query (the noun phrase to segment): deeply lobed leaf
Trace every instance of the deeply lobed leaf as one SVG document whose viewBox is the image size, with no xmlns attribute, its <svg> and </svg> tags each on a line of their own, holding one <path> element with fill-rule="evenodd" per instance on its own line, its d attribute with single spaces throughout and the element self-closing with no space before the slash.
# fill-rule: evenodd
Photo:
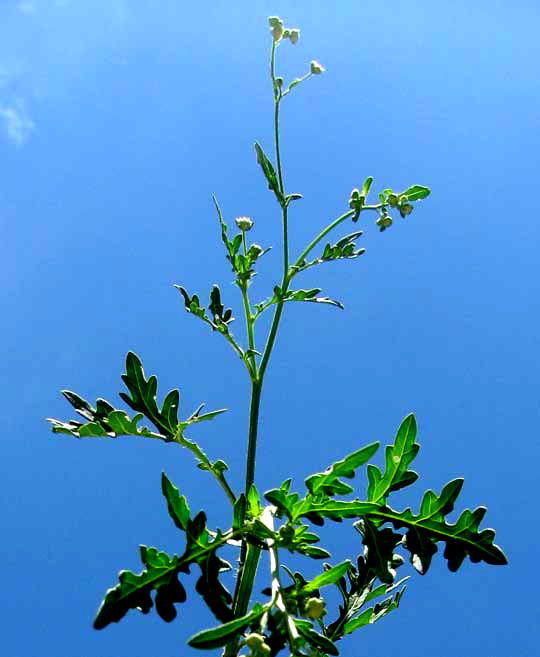
<svg viewBox="0 0 540 657">
<path fill-rule="evenodd" d="M 288 290 L 285 294 L 279 286 L 275 286 L 273 296 L 269 299 L 263 302 L 256 304 L 256 317 L 270 306 L 279 302 L 287 302 L 292 301 L 318 303 L 333 305 L 343 310 L 345 306 L 340 302 L 327 297 L 318 297 L 317 294 L 321 291 L 320 287 L 307 290 L 302 289 L 298 290 Z"/>
<path fill-rule="evenodd" d="M 340 239 L 337 243 L 333 244 L 327 243 L 321 255 L 316 259 L 309 261 L 303 261 L 294 267 L 295 272 L 303 271 L 310 267 L 335 260 L 352 259 L 356 258 L 365 253 L 365 248 L 356 249 L 355 240 L 364 233 L 361 231 L 356 231 Z"/>
<path fill-rule="evenodd" d="M 219 573 L 230 569 L 230 565 L 217 555 L 217 550 L 227 542 L 228 538 L 218 530 L 211 542 L 204 512 L 199 512 L 192 520 L 186 499 L 163 472 L 162 479 L 162 491 L 167 502 L 169 514 L 178 528 L 186 533 L 186 546 L 183 555 L 170 557 L 164 552 L 141 545 L 141 556 L 145 569 L 138 575 L 128 571 L 122 571 L 119 576 L 119 584 L 107 592 L 96 617 L 94 627 L 100 630 L 112 622 L 117 622 L 131 609 L 138 609 L 147 614 L 154 604 L 151 595 L 152 591 L 156 592 L 155 603 L 158 614 L 166 621 L 172 620 L 177 614 L 173 603 L 186 601 L 185 591 L 177 578 L 179 572 L 188 573 L 190 565 L 197 564 L 202 572 L 195 587 L 219 621 L 228 621 L 234 616 L 231 607 L 232 597 L 219 579 Z"/>
<path fill-rule="evenodd" d="M 431 559 L 436 550 L 435 542 L 446 542 L 444 556 L 447 560 L 449 569 L 455 573 L 467 555 L 474 562 L 483 561 L 492 565 L 504 565 L 508 562 L 501 548 L 494 544 L 495 532 L 491 529 L 479 530 L 479 525 L 485 514 L 487 508 L 479 507 L 474 511 L 464 510 L 455 524 L 448 524 L 443 516 L 450 512 L 453 508 L 449 491 L 455 491 L 457 487 L 456 482 L 461 486 L 462 480 L 455 480 L 446 486 L 438 499 L 442 511 L 436 514 L 425 516 L 421 512 L 416 516 L 409 508 L 399 512 L 385 506 L 369 514 L 370 518 L 377 522 L 391 522 L 396 529 L 407 528 L 404 545 L 411 554 L 411 563 L 420 574 L 425 574 L 430 565 Z"/>
<path fill-rule="evenodd" d="M 154 605 L 150 594 L 153 590 L 157 590 L 159 597 L 159 603 L 156 595 L 156 605 L 159 615 L 167 622 L 171 621 L 176 615 L 173 603 L 186 601 L 185 590 L 177 578 L 180 560 L 177 556 L 169 557 L 166 553 L 141 545 L 141 558 L 146 567 L 139 575 L 135 574 L 129 571 L 121 571 L 119 575 L 119 584 L 113 588 L 109 589 L 99 609 L 94 622 L 94 629 L 102 629 L 112 622 L 118 622 L 131 609 L 135 608 L 147 614 Z"/>
<path fill-rule="evenodd" d="M 321 493 L 331 496 L 338 494 L 347 494 L 353 491 L 352 487 L 339 479 L 339 477 L 353 478 L 357 468 L 364 464 L 372 457 L 379 447 L 379 443 L 376 442 L 354 452 L 343 459 L 331 465 L 322 473 L 312 475 L 305 480 L 306 486 L 311 494 L 314 495 Z"/>
<path fill-rule="evenodd" d="M 120 393 L 120 397 L 134 410 L 144 414 L 156 427 L 160 432 L 169 437 L 174 437 L 178 424 L 179 391 L 175 390 L 168 392 L 160 411 L 156 402 L 157 386 L 157 379 L 154 374 L 146 380 L 141 362 L 136 354 L 130 351 L 126 358 L 126 373 L 121 376 L 131 394 L 131 398 L 126 393 Z"/>
<path fill-rule="evenodd" d="M 125 411 L 116 409 L 108 402 L 102 399 L 97 400 L 95 409 L 85 400 L 75 393 L 64 389 L 63 394 L 81 416 L 90 421 L 82 423 L 75 420 L 64 422 L 48 417 L 48 421 L 52 423 L 52 432 L 68 434 L 78 438 L 87 437 L 114 437 L 122 435 L 150 436 L 167 440 L 167 437 L 152 433 L 148 428 L 137 426 L 143 417 L 143 413 L 138 413 L 131 420 Z"/>
<path fill-rule="evenodd" d="M 416 473 L 407 469 L 418 453 L 419 445 L 415 442 L 417 429 L 414 415 L 410 414 L 404 420 L 399 428 L 393 445 L 388 445 L 385 452 L 386 462 L 386 468 L 384 476 L 376 466 L 372 465 L 368 466 L 368 500 L 372 502 L 384 502 L 389 493 L 409 485 L 419 477 Z"/>
</svg>

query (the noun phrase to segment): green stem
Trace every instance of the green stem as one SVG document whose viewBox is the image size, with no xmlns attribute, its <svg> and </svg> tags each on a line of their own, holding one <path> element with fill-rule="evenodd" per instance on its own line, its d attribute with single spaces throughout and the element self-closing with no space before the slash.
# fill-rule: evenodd
<svg viewBox="0 0 540 657">
<path fill-rule="evenodd" d="M 285 197 L 281 163 L 279 131 L 279 111 L 282 94 L 281 88 L 276 84 L 275 69 L 275 57 L 276 43 L 273 41 L 271 64 L 271 73 L 274 92 L 274 136 L 275 144 L 276 162 L 279 186 L 280 191 L 283 197 Z M 283 231 L 283 255 L 284 271 L 283 284 L 285 284 L 286 278 L 288 271 L 288 225 L 287 206 L 285 203 L 282 207 Z"/>
<path fill-rule="evenodd" d="M 277 304 L 276 309 L 259 370 L 252 379 L 245 488 L 246 496 L 255 479 L 255 472 L 257 437 L 261 393 L 264 376 L 268 362 L 275 340 L 283 308 L 283 300 Z M 233 600 L 233 609 L 235 617 L 243 616 L 247 611 L 259 560 L 261 549 L 255 546 L 250 546 L 243 540 L 241 550 L 239 568 Z M 281 98 L 281 91 L 276 82 L 275 71 L 275 60 L 276 42 L 272 41 L 271 73 L 274 95 L 274 129 L 277 173 L 280 191 L 284 197 L 284 188 L 281 163 L 279 135 L 279 106 Z M 288 245 L 288 224 L 287 205 L 283 204 L 282 209 L 283 231 L 283 272 L 282 288 L 285 293 L 289 285 Z M 235 657 L 238 652 L 238 641 L 232 641 L 223 652 L 224 657 Z M 248 337 L 253 328 L 253 317 L 245 298 L 246 316 L 248 320 Z M 251 343 L 249 348 L 254 348 Z"/>
<path fill-rule="evenodd" d="M 213 472 L 228 498 L 233 506 L 236 501 L 236 497 L 233 491 L 224 477 L 222 472 L 216 473 L 213 469 L 212 473 Z"/>
<path fill-rule="evenodd" d="M 244 352 L 241 347 L 237 344 L 235 340 L 228 330 L 225 332 L 219 331 L 231 345 L 235 351 L 236 351 L 242 360 L 244 360 L 244 356 L 245 356 Z"/>
<path fill-rule="evenodd" d="M 354 215 L 355 211 L 354 210 L 350 210 L 336 219 L 317 235 L 314 239 L 306 248 L 298 258 L 291 269 L 293 270 L 301 265 L 307 256 L 324 237 L 336 227 L 350 217 Z"/>
<path fill-rule="evenodd" d="M 255 350 L 254 333 L 253 324 L 254 326 L 254 318 L 251 311 L 247 288 L 247 284 L 245 282 L 240 286 L 243 300 L 246 319 L 249 349 L 253 352 L 248 357 L 249 365 L 248 370 L 252 381 L 257 378 L 257 369 L 254 351 Z"/>
<path fill-rule="evenodd" d="M 314 75 L 310 72 L 308 72 L 308 73 L 293 82 L 295 83 L 295 86 L 308 79 Z M 288 87 L 287 88 L 281 95 L 282 99 L 284 97 L 292 91 L 291 84 L 290 83 Z"/>
<path fill-rule="evenodd" d="M 234 592 L 232 609 L 235 617 L 240 617 L 246 614 L 249 603 L 261 552 L 261 548 L 249 544 L 243 539 L 241 549 L 238 573 Z M 262 383 L 261 378 L 252 379 L 248 443 L 248 451 L 246 469 L 246 484 L 245 489 L 246 495 L 254 482 L 258 421 Z M 238 640 L 233 640 L 225 649 L 222 657 L 236 657 L 238 650 Z"/>
<path fill-rule="evenodd" d="M 275 99 L 274 116 L 274 127 L 275 141 L 276 161 L 279 185 L 282 195 L 284 192 L 284 188 L 282 176 L 281 163 L 280 151 L 279 136 L 279 110 L 281 97 L 281 93 L 279 90 L 278 95 Z"/>
<path fill-rule="evenodd" d="M 329 224 L 326 228 L 322 230 L 306 248 L 299 257 L 291 268 L 291 271 L 289 277 L 289 281 L 295 274 L 295 269 L 301 266 L 301 264 L 317 244 L 331 231 L 344 221 L 355 214 L 355 210 L 350 210 L 339 217 Z M 365 210 L 377 210 L 383 207 L 383 203 L 372 205 L 367 205 L 363 206 L 361 212 Z"/>
<path fill-rule="evenodd" d="M 219 468 L 215 469 L 209 458 L 203 451 L 198 444 L 190 440 L 183 435 L 183 430 L 179 429 L 174 439 L 177 444 L 191 451 L 201 464 L 204 464 L 206 470 L 212 473 L 224 491 L 231 503 L 234 504 L 236 500 L 236 496 L 229 485 L 223 473 Z"/>
<path fill-rule="evenodd" d="M 248 292 L 248 284 L 246 280 L 238 283 L 241 290 L 244 306 L 248 338 L 249 350 L 254 351 L 255 349 L 254 332 L 254 318 L 251 309 Z M 257 370 L 254 352 L 248 358 L 250 366 L 248 369 L 252 381 L 257 378 Z M 247 257 L 247 252 L 246 235 L 244 231 L 242 235 L 244 256 Z"/>
<path fill-rule="evenodd" d="M 276 162 L 280 191 L 285 196 L 280 154 L 279 123 L 279 107 L 282 96 L 281 91 L 277 86 L 275 79 L 275 41 L 272 48 L 272 55 L 271 72 L 274 89 L 275 100 L 274 127 Z M 275 310 L 271 327 L 259 369 L 259 377 L 262 382 L 275 340 L 283 309 L 284 301 L 279 301 Z M 281 288 L 283 295 L 287 291 L 290 280 L 289 276 L 288 253 L 288 207 L 286 203 L 282 207 L 283 237 L 283 275 Z"/>
<path fill-rule="evenodd" d="M 258 426 L 258 421 L 262 384 L 262 380 L 260 377 L 252 383 L 249 426 L 248 444 L 246 470 L 245 487 L 246 496 L 254 481 L 255 475 L 256 450 Z"/>
</svg>

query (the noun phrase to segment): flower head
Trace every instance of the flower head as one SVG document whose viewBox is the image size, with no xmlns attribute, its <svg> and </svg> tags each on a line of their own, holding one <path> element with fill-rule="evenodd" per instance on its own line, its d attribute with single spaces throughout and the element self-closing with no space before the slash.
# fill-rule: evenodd
<svg viewBox="0 0 540 657">
<path fill-rule="evenodd" d="M 308 599 L 305 605 L 305 615 L 313 619 L 319 619 L 326 613 L 324 599 L 316 597 L 313 597 Z"/>
<path fill-rule="evenodd" d="M 237 226 L 242 232 L 246 232 L 250 230 L 252 227 L 254 222 L 253 221 L 250 217 L 244 216 L 239 217 L 235 218 L 235 222 Z"/>
<path fill-rule="evenodd" d="M 300 30 L 296 28 L 290 30 L 289 38 L 292 44 L 294 44 L 298 42 Z"/>
<path fill-rule="evenodd" d="M 278 41 L 283 37 L 284 27 L 283 22 L 280 18 L 275 16 L 272 16 L 268 18 L 271 30 L 274 41 Z"/>
</svg>

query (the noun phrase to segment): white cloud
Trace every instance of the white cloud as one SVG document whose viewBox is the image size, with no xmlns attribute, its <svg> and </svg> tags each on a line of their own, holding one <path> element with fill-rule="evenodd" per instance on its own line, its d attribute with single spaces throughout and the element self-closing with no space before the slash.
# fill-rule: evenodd
<svg viewBox="0 0 540 657">
<path fill-rule="evenodd" d="M 26 143 L 35 127 L 34 123 L 29 116 L 22 102 L 18 101 L 7 105 L 0 105 L 0 120 L 3 124 L 8 138 L 17 146 L 21 146 Z"/>
</svg>

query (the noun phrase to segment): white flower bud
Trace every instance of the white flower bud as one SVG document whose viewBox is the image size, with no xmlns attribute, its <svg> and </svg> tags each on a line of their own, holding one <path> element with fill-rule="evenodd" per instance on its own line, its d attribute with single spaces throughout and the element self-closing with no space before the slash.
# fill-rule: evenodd
<svg viewBox="0 0 540 657">
<path fill-rule="evenodd" d="M 321 73 L 325 71 L 325 69 L 318 61 L 314 60 L 312 60 L 310 65 L 310 69 L 311 73 L 316 75 Z"/>
<path fill-rule="evenodd" d="M 245 640 L 245 644 L 251 649 L 250 657 L 267 657 L 271 652 L 271 648 L 265 642 L 264 636 L 258 633 L 252 633 L 247 636 Z"/>
<path fill-rule="evenodd" d="M 284 30 L 283 20 L 276 16 L 272 16 L 268 18 L 272 34 L 274 41 L 278 41 L 282 38 Z"/>
<path fill-rule="evenodd" d="M 305 606 L 305 615 L 311 618 L 315 619 L 319 619 L 326 613 L 324 599 L 320 598 L 313 597 L 308 599 Z"/>
<path fill-rule="evenodd" d="M 277 26 L 272 28 L 272 30 L 271 30 L 274 41 L 278 41 L 282 38 L 283 34 L 283 27 L 278 25 Z"/>
<path fill-rule="evenodd" d="M 300 30 L 296 28 L 290 30 L 290 33 L 289 38 L 292 44 L 294 44 L 298 42 Z"/>
<path fill-rule="evenodd" d="M 248 251 L 248 255 L 250 256 L 252 260 L 256 260 L 259 256 L 263 254 L 264 250 L 263 247 L 258 244 L 254 243 L 250 247 Z"/>
<path fill-rule="evenodd" d="M 245 642 L 248 647 L 252 649 L 257 649 L 261 647 L 264 643 L 264 636 L 258 633 L 251 633 L 246 637 Z"/>
<path fill-rule="evenodd" d="M 376 223 L 380 228 L 381 231 L 383 231 L 387 228 L 391 226 L 393 222 L 392 219 L 389 214 L 386 214 L 382 215 L 377 219 Z"/>
<path fill-rule="evenodd" d="M 244 216 L 239 217 L 235 218 L 235 222 L 237 226 L 242 232 L 246 232 L 250 230 L 252 227 L 254 222 L 253 221 L 250 217 Z"/>
<path fill-rule="evenodd" d="M 398 197 L 394 194 L 390 194 L 388 197 L 388 203 L 390 206 L 391 207 L 396 207 L 398 203 Z"/>
<path fill-rule="evenodd" d="M 270 16 L 268 19 L 270 27 L 273 28 L 277 26 L 279 26 L 283 27 L 283 20 L 276 16 Z"/>
<path fill-rule="evenodd" d="M 400 213 L 402 217 L 404 217 L 410 214 L 413 210 L 413 205 L 409 203 L 404 203 L 404 204 L 400 206 Z"/>
</svg>

